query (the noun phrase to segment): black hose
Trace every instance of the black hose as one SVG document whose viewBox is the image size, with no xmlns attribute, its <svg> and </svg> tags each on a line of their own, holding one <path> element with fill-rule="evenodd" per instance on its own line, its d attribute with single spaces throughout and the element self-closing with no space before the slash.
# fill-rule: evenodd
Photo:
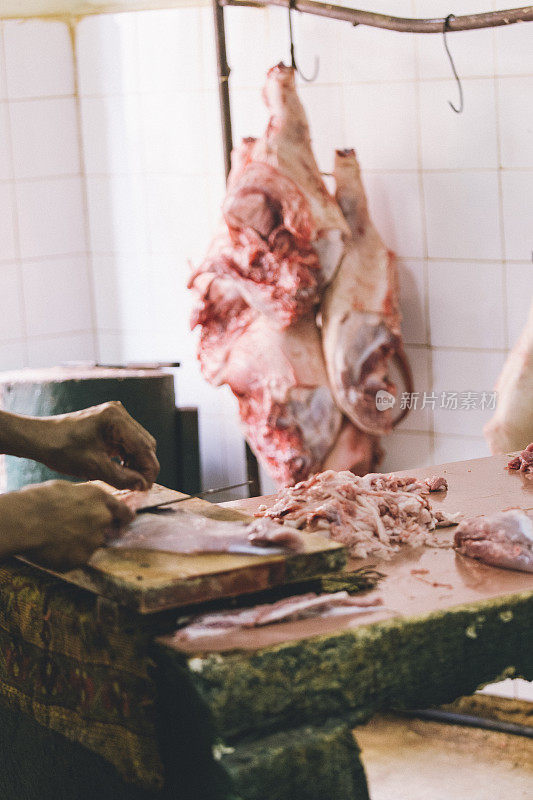
<svg viewBox="0 0 533 800">
<path fill-rule="evenodd" d="M 416 709 L 408 711 L 400 711 L 402 715 L 444 723 L 468 727 L 472 727 L 533 738 L 533 727 L 510 722 L 484 718 L 471 715 L 458 713 L 437 709 Z"/>
</svg>

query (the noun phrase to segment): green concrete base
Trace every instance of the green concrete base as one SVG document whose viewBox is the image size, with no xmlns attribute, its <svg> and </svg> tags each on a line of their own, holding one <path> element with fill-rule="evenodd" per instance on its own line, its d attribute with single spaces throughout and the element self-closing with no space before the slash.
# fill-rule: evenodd
<svg viewBox="0 0 533 800">
<path fill-rule="evenodd" d="M 343 724 L 320 728 L 308 727 L 271 735 L 260 740 L 241 744 L 223 754 L 221 760 L 232 779 L 239 795 L 245 800 L 370 800 L 363 767 L 359 759 L 359 751 L 349 728 Z"/>
</svg>

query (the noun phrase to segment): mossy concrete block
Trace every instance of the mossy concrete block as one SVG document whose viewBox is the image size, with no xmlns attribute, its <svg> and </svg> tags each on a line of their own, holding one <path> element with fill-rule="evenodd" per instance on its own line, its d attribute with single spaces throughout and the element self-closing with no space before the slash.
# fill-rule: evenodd
<svg viewBox="0 0 533 800">
<path fill-rule="evenodd" d="M 295 727 L 333 717 L 355 723 L 364 721 L 379 710 L 424 707 L 449 702 L 505 675 L 533 679 L 533 650 L 530 633 L 533 620 L 533 596 L 529 592 L 440 611 L 421 618 L 397 618 L 313 638 L 281 644 L 258 650 L 198 654 L 187 659 L 193 683 L 212 715 L 218 734 L 229 740 L 269 730 Z M 184 654 L 174 651 L 175 660 L 182 661 Z"/>
<path fill-rule="evenodd" d="M 249 743 L 242 743 L 228 750 L 220 759 L 232 778 L 236 791 L 245 800 L 370 800 L 364 770 L 359 757 L 359 750 L 350 729 L 345 725 L 332 725 L 323 727 L 304 727 L 289 731 L 277 733 Z"/>
</svg>

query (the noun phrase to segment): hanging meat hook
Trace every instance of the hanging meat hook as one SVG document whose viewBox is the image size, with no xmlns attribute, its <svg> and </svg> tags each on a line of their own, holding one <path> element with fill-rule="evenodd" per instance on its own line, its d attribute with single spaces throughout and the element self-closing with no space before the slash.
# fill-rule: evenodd
<svg viewBox="0 0 533 800">
<path fill-rule="evenodd" d="M 454 63 L 453 58 L 449 49 L 446 36 L 446 33 L 449 29 L 449 24 L 451 19 L 455 19 L 455 14 L 450 14 L 444 19 L 443 32 L 443 40 L 445 49 L 456 81 L 458 86 L 459 94 L 459 105 L 458 109 L 450 100 L 448 102 L 453 111 L 458 114 L 463 112 L 464 102 L 462 85 Z"/>
<path fill-rule="evenodd" d="M 301 71 L 297 64 L 295 56 L 295 47 L 293 35 L 291 11 L 295 8 L 295 0 L 288 0 L 288 15 L 289 25 L 290 47 L 291 66 L 296 70 L 301 78 L 306 82 L 313 82 L 317 78 L 319 70 L 319 61 L 318 57 L 315 57 L 315 64 L 313 74 L 310 78 L 306 77 Z"/>
</svg>

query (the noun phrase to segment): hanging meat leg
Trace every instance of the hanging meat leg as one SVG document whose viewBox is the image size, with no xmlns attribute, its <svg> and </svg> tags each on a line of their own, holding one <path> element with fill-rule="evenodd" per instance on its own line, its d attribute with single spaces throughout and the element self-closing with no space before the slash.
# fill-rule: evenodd
<svg viewBox="0 0 533 800">
<path fill-rule="evenodd" d="M 533 439 L 533 304 L 532 304 L 526 325 L 518 341 L 509 355 L 496 384 L 498 396 L 496 412 L 490 422 L 484 427 L 484 433 L 493 454 L 524 449 Z"/>
<path fill-rule="evenodd" d="M 395 360 L 405 381 L 407 393 L 412 391 L 411 373 L 404 353 L 400 329 L 397 271 L 394 254 L 385 247 L 369 216 L 366 197 L 355 152 L 350 150 L 336 152 L 334 175 L 337 187 L 336 198 L 349 225 L 352 235 L 336 275 L 325 294 L 321 309 L 323 342 L 327 368 L 332 390 L 338 405 L 350 420 L 361 429 L 373 435 L 389 433 L 394 423 L 393 403 L 398 390 L 391 376 L 391 364 Z"/>
</svg>

